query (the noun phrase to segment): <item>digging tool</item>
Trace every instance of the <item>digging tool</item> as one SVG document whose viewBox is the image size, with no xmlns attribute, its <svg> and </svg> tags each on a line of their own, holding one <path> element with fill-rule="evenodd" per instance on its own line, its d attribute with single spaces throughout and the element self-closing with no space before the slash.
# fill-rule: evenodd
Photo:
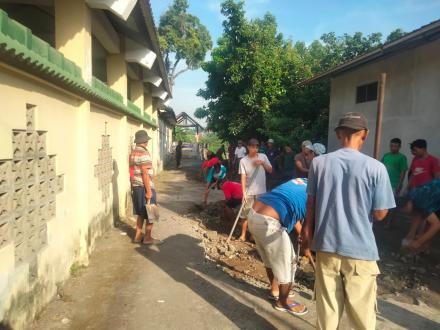
<svg viewBox="0 0 440 330">
<path fill-rule="evenodd" d="M 237 215 L 230 233 L 226 242 L 228 245 L 238 222 L 238 220 L 242 212 L 245 203 L 242 202 L 242 204 Z M 260 164 L 254 171 L 249 181 L 249 183 L 248 187 L 250 187 L 254 180 L 258 171 L 260 170 Z M 247 194 L 247 190 L 246 188 L 245 195 Z"/>
<path fill-rule="evenodd" d="M 314 272 L 316 271 L 316 267 L 315 263 L 313 259 L 313 256 L 310 252 L 306 254 L 306 256 L 309 260 L 310 264 L 311 264 L 314 271 Z"/>
</svg>

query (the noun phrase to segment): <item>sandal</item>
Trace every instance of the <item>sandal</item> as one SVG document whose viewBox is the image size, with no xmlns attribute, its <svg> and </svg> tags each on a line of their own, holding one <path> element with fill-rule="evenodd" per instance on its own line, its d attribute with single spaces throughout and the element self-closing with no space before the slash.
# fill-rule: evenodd
<svg viewBox="0 0 440 330">
<path fill-rule="evenodd" d="M 306 306 L 304 306 L 304 308 L 301 312 L 297 312 L 291 309 L 290 309 L 291 307 L 295 307 L 301 305 L 300 303 L 295 303 L 297 302 L 289 304 L 288 305 L 289 308 L 288 308 L 282 307 L 280 307 L 276 305 L 274 305 L 274 308 L 279 311 L 286 312 L 293 315 L 297 316 L 301 316 L 307 314 L 308 312 L 308 310 Z"/>
<path fill-rule="evenodd" d="M 132 242 L 136 244 L 142 243 L 143 242 L 143 238 L 144 238 L 142 234 L 141 237 L 139 240 L 136 240 L 134 237 Z"/>
<path fill-rule="evenodd" d="M 271 292 L 270 291 L 267 298 L 272 301 L 278 301 L 279 297 L 279 293 L 278 295 L 275 295 Z M 293 298 L 295 295 L 295 293 L 292 289 L 289 293 L 288 298 Z"/>
</svg>

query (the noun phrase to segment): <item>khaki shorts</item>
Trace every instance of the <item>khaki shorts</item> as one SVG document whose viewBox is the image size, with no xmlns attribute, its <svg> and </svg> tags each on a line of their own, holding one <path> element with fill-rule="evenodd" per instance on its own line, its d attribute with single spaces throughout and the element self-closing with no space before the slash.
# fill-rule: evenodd
<svg viewBox="0 0 440 330">
<path fill-rule="evenodd" d="M 244 205 L 241 213 L 240 216 L 241 219 L 245 219 L 248 218 L 249 211 L 251 210 L 253 205 L 256 201 L 261 195 L 251 195 L 246 197 L 246 202 Z"/>
<path fill-rule="evenodd" d="M 353 329 L 375 329 L 376 319 L 376 293 L 377 289 L 376 276 L 380 273 L 376 261 L 371 261 L 355 259 L 338 255 L 333 253 L 321 252 L 317 252 L 315 279 L 315 292 L 317 319 L 317 329 L 337 329 L 344 309 Z"/>
<path fill-rule="evenodd" d="M 248 228 L 255 240 L 257 250 L 266 268 L 270 268 L 272 271 L 279 284 L 284 284 L 293 283 L 294 281 L 296 269 L 296 257 L 294 249 L 289 236 L 287 233 L 286 228 L 281 225 L 280 221 L 268 216 L 262 215 L 251 209 L 249 213 L 248 222 Z"/>
</svg>

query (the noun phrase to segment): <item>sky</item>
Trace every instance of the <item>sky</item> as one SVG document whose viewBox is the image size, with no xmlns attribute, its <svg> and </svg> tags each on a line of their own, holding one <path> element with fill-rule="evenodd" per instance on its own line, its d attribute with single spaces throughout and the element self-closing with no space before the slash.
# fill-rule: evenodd
<svg viewBox="0 0 440 330">
<path fill-rule="evenodd" d="M 385 36 L 395 29 L 400 27 L 407 33 L 440 18 L 440 0 L 343 0 L 311 0 L 307 1 L 295 0 L 245 0 L 246 16 L 251 19 L 261 17 L 268 12 L 272 13 L 276 18 L 279 32 L 283 33 L 285 38 L 290 38 L 294 41 L 304 41 L 308 44 L 317 39 L 324 33 L 335 32 L 338 36 L 347 33 L 361 32 L 366 35 L 376 32 L 380 32 Z M 176 114 L 184 111 L 192 115 L 196 108 L 203 106 L 206 102 L 201 98 L 196 96 L 197 91 L 204 86 L 207 76 L 202 69 L 183 73 L 177 79 L 173 91 L 173 99 L 171 104 Z M 222 25 L 223 17 L 220 12 L 220 6 L 221 0 L 189 0 L 189 6 L 188 12 L 199 17 L 200 21 L 209 29 L 214 45 L 222 32 Z M 157 26 L 159 22 L 160 15 L 164 13 L 172 2 L 172 0 L 150 0 Z M 208 54 L 206 60 L 210 60 Z"/>
</svg>

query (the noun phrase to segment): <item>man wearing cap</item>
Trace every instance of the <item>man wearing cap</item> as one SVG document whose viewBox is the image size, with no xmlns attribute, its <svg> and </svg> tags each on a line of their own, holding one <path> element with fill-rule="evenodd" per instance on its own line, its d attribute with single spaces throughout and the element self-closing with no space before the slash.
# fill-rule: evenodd
<svg viewBox="0 0 440 330">
<path fill-rule="evenodd" d="M 301 178 L 306 178 L 308 175 L 308 173 L 310 165 L 310 161 L 309 161 L 307 156 L 310 151 L 305 147 L 312 145 L 312 142 L 308 140 L 304 140 L 301 145 L 302 151 L 295 156 L 296 177 Z"/>
<path fill-rule="evenodd" d="M 156 193 L 154 188 L 152 160 L 149 152 L 147 149 L 148 142 L 150 138 L 145 130 L 140 130 L 135 133 L 135 147 L 130 154 L 129 159 L 130 179 L 131 183 L 133 207 L 133 213 L 137 215 L 136 231 L 134 239 L 134 242 L 138 243 L 142 242 L 147 245 L 163 243 L 161 241 L 153 238 L 151 234 L 152 232 L 153 224 L 149 219 L 146 208 L 146 203 L 156 204 Z M 145 227 L 145 234 L 142 241 L 142 229 L 144 221 L 146 222 Z"/>
<path fill-rule="evenodd" d="M 308 194 L 306 219 L 302 234 L 302 240 L 306 254 L 311 247 L 317 254 L 315 280 L 315 289 L 318 329 L 337 329 L 344 309 L 354 329 L 375 329 L 376 317 L 375 309 L 376 303 L 376 277 L 379 273 L 377 262 L 379 256 L 372 228 L 373 219 L 383 221 L 389 209 L 395 207 L 394 195 L 385 166 L 378 161 L 361 153 L 360 151 L 368 135 L 367 119 L 361 114 L 352 112 L 346 114 L 341 118 L 335 131 L 342 147 L 334 152 L 314 158 L 309 172 L 307 192 Z"/>
</svg>

